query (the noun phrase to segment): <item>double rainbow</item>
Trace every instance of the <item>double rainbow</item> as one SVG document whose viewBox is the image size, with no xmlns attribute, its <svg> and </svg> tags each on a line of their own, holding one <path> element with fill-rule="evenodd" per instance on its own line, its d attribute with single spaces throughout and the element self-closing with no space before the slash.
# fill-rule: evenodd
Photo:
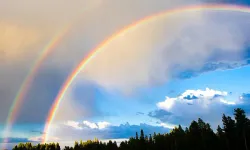
<svg viewBox="0 0 250 150">
<path fill-rule="evenodd" d="M 4 141 L 7 142 L 8 138 L 9 135 L 8 135 L 12 127 L 23 102 L 26 95 L 38 70 L 44 61 L 53 51 L 60 43 L 62 40 L 67 34 L 74 24 L 78 23 L 77 22 L 73 22 L 65 25 L 61 28 L 58 31 L 53 37 L 44 47 L 33 64 L 24 80 L 21 85 L 15 97 L 9 110 L 4 129 L 3 136 L 5 137 Z M 99 2 L 86 8 L 81 10 L 80 15 L 75 16 L 72 20 L 77 20 L 79 17 L 83 17 L 87 12 L 92 10 L 96 7 L 99 7 L 102 3 L 101 1 L 97 1 Z"/>
<path fill-rule="evenodd" d="M 50 126 L 53 121 L 58 108 L 66 92 L 73 81 L 77 76 L 85 67 L 89 62 L 102 52 L 103 49 L 111 43 L 118 37 L 138 28 L 144 24 L 155 21 L 162 18 L 172 15 L 187 12 L 192 12 L 205 10 L 228 11 L 233 11 L 245 13 L 250 13 L 250 7 L 244 6 L 233 5 L 219 4 L 207 4 L 203 5 L 188 6 L 169 10 L 158 13 L 144 18 L 136 22 L 129 25 L 122 29 L 118 32 L 113 34 L 101 43 L 94 49 L 89 54 L 88 56 L 84 58 L 81 62 L 70 75 L 64 83 L 57 96 L 48 114 L 44 130 L 44 138 L 43 142 L 47 142 L 49 136 Z M 56 35 L 43 50 L 31 69 L 28 75 L 25 79 L 19 91 L 9 112 L 7 122 L 7 126 L 5 131 L 9 131 L 16 117 L 18 111 L 22 103 L 23 99 L 27 92 L 34 76 L 37 71 L 39 67 L 46 57 L 50 54 L 52 49 L 58 44 L 69 29 L 69 25 Z"/>
<path fill-rule="evenodd" d="M 107 46 L 114 40 L 118 37 L 122 35 L 126 35 L 129 31 L 134 30 L 138 28 L 144 24 L 155 21 L 164 17 L 180 13 L 188 12 L 192 12 L 206 10 L 227 11 L 233 11 L 245 13 L 250 13 L 250 7 L 244 6 L 233 5 L 217 4 L 208 4 L 204 5 L 201 5 L 189 6 L 173 9 L 172 9 L 162 12 L 146 17 L 136 22 L 129 25 L 122 29 L 118 32 L 112 35 L 105 40 L 101 43 L 94 49 L 89 54 L 88 56 L 84 58 L 71 74 L 67 79 L 63 85 L 55 100 L 47 118 L 44 130 L 45 134 L 44 141 L 42 142 L 47 142 L 49 134 L 50 126 L 54 118 L 61 101 L 70 85 L 80 72 L 84 69 L 87 64 L 99 54 L 101 53 L 103 49 Z"/>
</svg>

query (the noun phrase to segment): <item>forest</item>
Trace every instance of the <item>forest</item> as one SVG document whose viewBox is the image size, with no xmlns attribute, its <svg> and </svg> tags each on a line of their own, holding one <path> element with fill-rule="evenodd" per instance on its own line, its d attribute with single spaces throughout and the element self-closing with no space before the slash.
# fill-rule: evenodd
<svg viewBox="0 0 250 150">
<path fill-rule="evenodd" d="M 53 143 L 32 145 L 32 143 L 20 143 L 13 148 L 13 150 L 58 150 L 62 149 L 67 150 L 250 150 L 250 121 L 247 117 L 245 112 L 242 108 L 234 109 L 234 116 L 232 117 L 222 114 L 222 125 L 218 125 L 217 129 L 212 129 L 209 123 L 204 122 L 200 117 L 197 121 L 192 121 L 189 127 L 185 127 L 185 128 L 180 125 L 176 127 L 167 133 L 155 133 L 147 135 L 144 135 L 143 128 L 139 133 L 135 132 L 135 137 L 131 137 L 126 141 L 122 141 L 119 146 L 115 141 L 110 141 L 106 143 L 102 142 L 97 139 L 77 142 L 77 140 L 73 147 L 66 146 L 64 147 L 60 147 L 59 143 Z"/>
</svg>

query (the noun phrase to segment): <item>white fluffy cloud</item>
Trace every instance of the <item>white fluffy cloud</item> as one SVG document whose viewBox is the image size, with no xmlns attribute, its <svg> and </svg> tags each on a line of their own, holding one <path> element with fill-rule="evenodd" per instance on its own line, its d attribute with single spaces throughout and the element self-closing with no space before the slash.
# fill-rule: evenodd
<svg viewBox="0 0 250 150">
<path fill-rule="evenodd" d="M 161 133 L 168 132 L 172 127 L 173 129 L 174 125 L 170 124 L 163 123 L 155 125 L 142 124 L 136 125 L 132 125 L 128 123 L 117 125 L 115 126 L 105 121 L 98 122 L 94 122 L 86 121 L 86 120 L 81 122 L 73 121 L 68 121 L 62 124 L 53 124 L 49 133 L 47 133 L 49 138 L 48 137 L 48 141 L 55 140 L 55 137 L 59 137 L 61 138 L 57 140 L 64 141 L 72 141 L 82 139 L 84 140 L 96 138 L 103 140 L 108 139 L 115 139 L 128 138 L 135 135 L 136 132 L 140 132 L 142 128 L 146 134 L 153 134 L 154 132 Z"/>
<path fill-rule="evenodd" d="M 30 143 L 32 141 L 36 142 L 40 142 L 44 140 L 44 136 L 35 136 L 37 137 L 32 137 L 28 139 Z M 61 138 L 55 137 L 50 137 L 50 141 L 59 141 L 60 139 Z"/>
<path fill-rule="evenodd" d="M 103 129 L 109 126 L 111 124 L 107 122 L 98 122 L 97 124 L 99 128 L 99 129 Z"/>
<path fill-rule="evenodd" d="M 76 129 L 82 130 L 83 128 L 98 129 L 104 129 L 106 128 L 111 124 L 108 122 L 103 121 L 105 122 L 99 122 L 95 123 L 91 122 L 85 120 L 85 121 L 82 122 L 82 123 L 74 121 L 68 121 L 64 124 L 71 127 L 72 127 Z"/>
<path fill-rule="evenodd" d="M 193 113 L 192 111 L 183 110 L 177 111 L 180 108 L 177 107 L 181 107 L 184 105 L 190 105 L 191 109 L 195 107 L 195 112 L 200 113 L 199 111 L 203 109 L 208 109 L 208 107 L 214 103 L 219 103 L 232 104 L 236 104 L 233 102 L 229 102 L 224 99 L 225 96 L 227 96 L 227 92 L 222 91 L 218 91 L 211 89 L 207 88 L 204 90 L 187 90 L 179 96 L 175 98 L 166 97 L 166 100 L 162 102 L 157 103 L 157 107 L 164 110 L 172 112 L 172 111 L 176 111 L 175 114 L 181 111 L 183 111 L 183 115 L 190 112 Z"/>
<path fill-rule="evenodd" d="M 172 124 L 168 123 L 160 123 L 159 125 L 165 128 L 167 128 L 171 129 L 177 126 L 177 125 Z"/>
<path fill-rule="evenodd" d="M 71 127 L 72 127 L 76 129 L 82 129 L 82 127 L 80 127 L 80 123 L 78 122 L 72 121 L 68 121 L 64 124 Z"/>
<path fill-rule="evenodd" d="M 157 118 L 164 122 L 170 122 L 178 124 L 182 124 L 187 125 L 191 121 L 197 119 L 199 117 L 209 122 L 213 125 L 217 125 L 219 124 L 221 119 L 222 113 L 228 113 L 227 109 L 232 109 L 240 103 L 239 101 L 229 101 L 225 98 L 228 94 L 228 93 L 224 91 L 220 91 L 207 88 L 204 90 L 187 90 L 180 95 L 180 96 L 172 98 L 168 97 L 163 101 L 156 104 L 158 108 L 159 109 L 155 111 L 150 113 L 149 116 Z"/>
</svg>

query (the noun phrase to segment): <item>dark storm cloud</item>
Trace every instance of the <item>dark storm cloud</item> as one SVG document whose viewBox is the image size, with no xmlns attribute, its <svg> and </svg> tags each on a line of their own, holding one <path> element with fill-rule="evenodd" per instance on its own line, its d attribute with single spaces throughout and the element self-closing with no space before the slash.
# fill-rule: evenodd
<svg viewBox="0 0 250 150">
<path fill-rule="evenodd" d="M 250 64 L 249 58 L 246 60 L 239 61 L 233 62 L 219 62 L 207 63 L 201 68 L 197 70 L 197 69 L 192 70 L 192 69 L 185 70 L 178 73 L 174 75 L 173 74 L 173 78 L 182 79 L 186 79 L 198 76 L 201 74 L 218 70 L 225 70 L 234 69 L 246 66 Z"/>
<path fill-rule="evenodd" d="M 20 111 L 17 117 L 16 123 L 44 123 L 53 104 L 56 97 L 61 89 L 63 84 L 71 72 L 73 67 L 64 67 L 63 70 L 60 68 L 56 68 L 48 66 L 44 66 L 46 67 L 41 68 L 35 77 L 27 95 L 25 97 Z M 79 119 L 83 114 L 83 112 L 79 112 L 78 116 L 76 116 L 72 113 L 67 111 L 71 108 L 73 103 L 78 105 L 75 112 L 80 109 L 84 110 L 84 117 L 90 117 L 94 115 L 101 115 L 102 113 L 98 111 L 95 107 L 95 96 L 94 94 L 96 86 L 90 82 L 82 82 L 81 80 L 81 84 L 75 85 L 72 93 L 72 97 L 70 99 L 62 100 L 61 105 L 63 105 L 59 111 L 58 115 L 62 114 L 62 120 L 66 119 L 68 113 L 68 117 L 72 119 L 73 118 Z M 67 104 L 64 102 L 71 102 Z M 70 92 L 69 90 L 65 92 Z"/>
<path fill-rule="evenodd" d="M 2 123 L 6 121 L 9 112 L 10 106 L 11 108 L 12 103 L 15 98 L 20 87 L 26 75 L 26 71 L 28 71 L 27 66 L 25 66 L 17 64 L 10 64 L 6 65 L 4 64 L 0 64 L 0 79 L 1 77 L 0 84 L 0 123 Z"/>
<path fill-rule="evenodd" d="M 34 78 L 32 86 L 30 86 L 29 92 L 25 97 L 20 111 L 18 114 L 16 122 L 19 123 L 44 123 L 44 122 L 53 103 L 55 98 L 57 95 L 60 89 L 62 84 L 65 80 L 69 72 L 65 70 L 63 71 L 56 68 L 41 68 L 35 78 Z"/>
</svg>

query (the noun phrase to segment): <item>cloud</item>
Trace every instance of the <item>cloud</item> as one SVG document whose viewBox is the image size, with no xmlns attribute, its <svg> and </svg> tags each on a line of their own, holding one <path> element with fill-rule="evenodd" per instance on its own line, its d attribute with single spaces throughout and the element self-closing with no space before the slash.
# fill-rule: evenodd
<svg viewBox="0 0 250 150">
<path fill-rule="evenodd" d="M 69 21 L 73 21 L 75 19 L 79 17 L 81 17 L 82 13 L 86 13 L 86 10 L 89 10 L 94 8 L 101 4 L 99 0 L 92 1 L 86 0 L 82 1 L 78 0 L 77 1 L 76 3 L 70 3 L 64 0 L 62 1 L 57 0 L 52 2 L 48 1 L 43 1 L 36 3 L 30 0 L 26 0 L 25 2 L 3 1 L 2 0 L 1 15 L 2 20 L 10 20 L 14 22 L 19 22 L 23 24 L 32 24 L 32 25 L 48 27 L 66 23 Z M 64 10 L 72 10 L 67 12 L 67 14 L 62 14 L 66 11 Z M 53 9 L 57 8 L 57 10 Z M 43 10 L 46 9 L 46 11 Z M 33 19 L 36 18 L 38 19 Z"/>
<path fill-rule="evenodd" d="M 0 143 L 13 143 L 26 142 L 32 142 L 32 140 L 30 140 L 27 138 L 12 137 L 8 137 L 10 138 L 0 138 L 0 142 L 1 141 Z"/>
<path fill-rule="evenodd" d="M 144 113 L 142 112 L 136 112 L 136 115 L 144 115 Z"/>
<path fill-rule="evenodd" d="M 0 122 L 5 122 L 10 107 L 22 83 L 34 62 L 55 35 L 67 25 L 72 25 L 65 36 L 55 45 L 52 52 L 41 65 L 24 100 L 17 122 L 43 122 L 58 91 L 68 75 L 86 55 L 92 49 L 107 37 L 134 21 L 157 12 L 193 3 L 201 3 L 196 0 L 189 1 L 181 0 L 172 1 L 158 0 L 141 0 L 135 1 L 131 0 L 123 1 L 109 0 L 104 2 L 97 0 L 76 1 L 75 3 L 57 0 L 52 2 L 47 0 L 36 3 L 31 0 L 23 2 L 4 1 L 0 7 L 0 30 L 4 33 L 0 37 L 4 43 L 0 43 L 0 77 L 5 80 L 0 80 L 1 105 Z M 220 69 L 230 69 L 219 65 L 222 60 L 225 65 L 235 62 L 239 64 L 229 68 L 233 68 L 247 65 L 246 61 L 248 57 L 243 58 L 242 54 L 249 35 L 247 28 L 249 28 L 248 15 L 237 13 L 225 12 L 221 13 L 215 11 L 211 12 L 202 12 L 179 14 L 156 20 L 149 24 L 145 24 L 123 36 L 117 38 L 103 49 L 103 53 L 95 58 L 79 76 L 77 82 L 86 81 L 91 83 L 82 83 L 86 90 L 90 87 L 90 96 L 85 92 L 80 96 L 74 92 L 76 83 L 72 85 L 65 95 L 54 120 L 62 121 L 84 117 L 90 117 L 94 115 L 102 115 L 95 107 L 93 92 L 97 86 L 124 91 L 133 91 L 133 88 L 162 84 L 173 78 L 181 78 L 179 74 L 190 70 L 198 75 L 206 71 L 203 64 L 215 64 L 215 69 L 209 69 L 212 71 Z M 215 49 L 221 52 L 214 58 Z M 231 19 L 225 19 L 225 14 L 229 15 Z"/>
<path fill-rule="evenodd" d="M 66 67 L 63 69 L 51 66 L 52 67 L 46 66 L 39 69 L 34 79 L 29 88 L 29 92 L 25 96 L 23 102 L 19 107 L 19 111 L 16 115 L 15 123 L 44 123 L 47 117 L 49 111 L 62 85 L 71 69 Z M 78 119 L 81 117 L 90 117 L 98 113 L 102 113 L 95 108 L 94 97 L 94 86 L 85 82 L 81 82 L 81 86 L 73 89 L 81 89 L 79 92 L 83 95 L 75 97 L 74 93 L 71 96 L 71 87 L 67 93 L 61 103 L 60 108 L 55 118 L 55 121 L 63 121 L 66 119 Z M 18 88 L 17 87 L 13 89 L 8 91 L 7 89 L 9 85 L 2 87 L 1 98 L 1 108 L 0 122 L 4 122 L 7 116 L 8 110 L 11 104 L 11 99 L 14 99 L 15 92 Z M 9 88 L 13 87 L 11 84 Z"/>
<path fill-rule="evenodd" d="M 9 109 L 23 81 L 32 67 L 36 59 L 41 56 L 41 52 L 49 45 L 51 41 L 55 41 L 58 37 L 57 33 L 62 33 L 68 25 L 70 27 L 58 42 L 52 43 L 52 52 L 42 63 L 39 70 L 36 74 L 30 89 L 28 89 L 28 94 L 24 96 L 25 105 L 22 105 L 22 111 L 18 117 L 20 121 L 25 121 L 34 122 L 43 121 L 60 86 L 62 85 L 65 78 L 80 62 L 85 57 L 87 53 L 108 36 L 125 26 L 143 17 L 162 10 L 185 4 L 187 1 L 179 0 L 174 2 L 159 0 L 157 2 L 150 0 L 142 0 L 135 2 L 131 0 L 120 2 L 114 0 L 110 0 L 103 2 L 99 0 L 90 0 L 78 1 L 73 3 L 65 1 L 56 0 L 52 2 L 47 0 L 35 3 L 31 0 L 27 0 L 21 3 L 12 1 L 1 1 L 0 12 L 0 30 L 2 34 L 0 36 L 0 77 L 5 80 L 0 80 L 0 92 L 1 96 L 0 115 L 0 122 L 5 122 Z M 75 99 L 72 94 L 67 94 L 64 103 L 60 104 L 60 109 L 68 107 L 67 114 L 72 114 L 76 119 L 81 115 L 89 114 L 88 109 L 75 114 L 73 110 L 78 110 L 77 98 Z M 56 120 L 62 120 L 69 119 L 66 114 L 63 118 L 59 111 Z M 35 108 L 38 114 L 28 114 L 30 108 L 33 112 Z M 45 91 L 47 86 L 50 90 L 49 92 Z M 34 107 L 41 104 L 43 107 Z M 129 6 L 130 11 L 126 11 Z M 69 88 L 68 93 L 72 91 Z M 43 85 L 40 88 L 39 84 Z"/>
<path fill-rule="evenodd" d="M 185 97 L 182 98 L 185 99 L 190 100 L 197 99 L 199 98 L 193 95 L 192 96 L 188 95 Z"/>
<path fill-rule="evenodd" d="M 167 93 L 172 94 L 176 92 L 175 90 L 171 90 Z"/>
<path fill-rule="evenodd" d="M 250 104 L 250 94 L 248 93 L 242 93 L 240 97 L 239 96 L 239 100 L 240 106 L 239 107 L 245 110 L 247 115 L 250 115 L 250 106 L 249 108 Z"/>
<path fill-rule="evenodd" d="M 34 80 L 35 82 L 31 85 L 30 90 L 30 92 L 26 94 L 25 100 L 22 104 L 26 107 L 21 107 L 21 108 L 17 116 L 17 118 L 16 122 L 19 123 L 43 123 L 46 119 L 49 109 L 50 109 L 54 99 L 59 90 L 62 83 L 65 80 L 67 73 L 63 71 L 59 70 L 57 72 L 57 68 L 42 68 L 37 75 Z M 27 117 L 22 117 L 22 116 L 26 116 Z"/>
<path fill-rule="evenodd" d="M 160 123 L 160 126 L 171 129 L 175 127 L 176 127 L 176 125 L 167 123 Z"/>
<path fill-rule="evenodd" d="M 220 3 L 225 4 L 226 3 L 227 4 L 242 5 L 247 5 L 250 3 L 248 1 L 244 0 L 232 1 L 234 0 L 202 0 L 207 3 L 213 3 L 211 4 L 217 3 L 218 5 L 218 3 L 222 4 Z"/>
<path fill-rule="evenodd" d="M 44 140 L 44 136 L 35 136 L 37 137 L 32 137 L 28 139 L 29 141 L 36 142 L 40 142 Z M 55 137 L 50 137 L 51 141 L 59 141 L 60 139 L 61 138 Z"/>
<path fill-rule="evenodd" d="M 98 122 L 97 124 L 99 129 L 103 129 L 109 126 L 111 124 L 107 122 Z"/>
<path fill-rule="evenodd" d="M 240 97 L 241 100 L 245 101 L 249 101 L 250 99 L 250 93 L 243 93 Z"/>
<path fill-rule="evenodd" d="M 209 122 L 214 126 L 219 124 L 221 120 L 222 113 L 228 113 L 232 114 L 233 108 L 239 107 L 241 104 L 239 100 L 233 101 L 229 101 L 225 98 L 228 96 L 228 92 L 215 90 L 207 88 L 204 90 L 187 90 L 177 97 L 172 98 L 168 97 L 163 101 L 157 103 L 156 105 L 158 109 L 151 112 L 149 112 L 148 116 L 158 119 L 164 123 L 169 123 L 187 125 L 192 121 L 200 117 Z M 197 97 L 194 99 L 187 99 L 187 97 Z"/>
<path fill-rule="evenodd" d="M 160 109 L 158 110 L 152 111 L 148 113 L 148 116 L 156 118 L 164 121 L 168 120 L 169 116 L 173 113 L 171 113 L 162 109 Z"/>
<path fill-rule="evenodd" d="M 115 39 L 92 61 L 87 66 L 65 94 L 55 117 L 55 123 L 60 123 L 64 121 L 103 115 L 95 105 L 95 93 L 96 87 L 101 86 L 107 89 L 125 91 L 135 91 L 134 89 L 145 86 L 153 86 L 164 83 L 174 78 L 184 79 L 196 76 L 209 71 L 232 69 L 244 66 L 249 64 L 250 53 L 246 49 L 249 43 L 249 14 L 228 12 L 206 11 L 205 12 L 185 13 L 172 15 L 141 26 Z M 21 2 L 3 1 L 0 7 L 0 28 L 1 34 L 0 39 L 0 78 L 0 93 L 1 97 L 0 114 L 0 123 L 5 121 L 12 103 L 18 90 L 34 62 L 58 31 L 68 25 L 72 25 L 65 36 L 54 46 L 53 51 L 45 60 L 40 67 L 21 106 L 21 110 L 17 117 L 16 123 L 24 122 L 33 123 L 39 123 L 44 122 L 53 101 L 66 78 L 85 56 L 92 49 L 107 37 L 134 21 L 161 11 L 191 3 L 200 3 L 200 1 L 195 1 L 178 0 L 174 1 L 158 0 L 128 0 L 124 1 L 108 0 L 104 2 L 93 0 L 78 1 L 74 3 L 60 0 L 50 1 L 46 0 L 38 2 L 29 0 Z M 124 124 L 114 126 L 104 122 L 95 123 L 89 122 L 68 122 L 68 125 L 55 125 L 50 140 L 57 140 L 59 136 L 64 140 L 87 139 L 96 137 L 105 138 L 126 138 L 133 135 L 142 128 L 148 133 L 157 132 L 167 132 L 169 128 L 178 123 L 188 123 L 199 116 L 214 122 L 221 118 L 216 113 L 228 112 L 229 107 L 233 107 L 235 103 L 228 103 L 223 94 L 219 93 L 207 100 L 209 96 L 186 95 L 185 98 L 170 98 L 165 101 L 158 103 L 158 109 L 149 113 L 149 115 L 162 121 L 156 126 L 145 124 L 136 125 Z M 40 141 L 42 137 L 34 137 L 29 140 Z M 239 105 L 248 108 L 244 103 Z"/>
<path fill-rule="evenodd" d="M 3 123 L 8 115 L 9 110 L 14 100 L 23 81 L 27 76 L 34 63 L 42 54 L 48 48 L 52 50 L 52 56 L 47 56 L 44 60 L 50 63 L 42 62 L 40 65 L 39 71 L 37 71 L 28 91 L 28 94 L 24 95 L 24 103 L 19 107 L 23 107 L 19 113 L 17 122 L 21 121 L 36 122 L 44 122 L 45 118 L 53 100 L 63 82 L 75 63 L 72 59 L 78 59 L 71 57 L 70 61 L 66 58 L 64 58 L 63 64 L 57 62 L 54 56 L 61 48 L 60 46 L 65 37 L 61 39 L 61 41 L 57 42 L 58 35 L 56 33 L 62 30 L 62 26 L 73 24 L 79 15 L 80 11 L 86 13 L 83 9 L 87 8 L 83 5 L 88 5 L 88 10 L 95 5 L 99 5 L 100 0 L 95 0 L 95 2 L 86 0 L 86 1 L 67 5 L 66 3 L 60 3 L 63 1 L 53 1 L 55 2 L 46 1 L 35 3 L 32 1 L 28 0 L 19 5 L 17 3 L 9 1 L 2 1 L 0 12 L 0 30 L 2 34 L 0 36 L 0 77 L 5 80 L 0 81 L 1 104 L 0 108 L 1 112 L 0 118 L 0 122 Z M 69 42 L 72 43 L 72 41 L 65 42 L 66 46 L 62 44 L 66 49 L 77 49 L 71 44 L 70 47 L 66 47 Z M 72 9 L 76 11 L 69 11 L 65 15 L 65 10 L 70 10 Z M 85 48 L 85 52 L 80 56 L 82 57 L 88 52 Z M 63 51 L 64 55 L 69 52 Z M 40 105 L 44 107 L 36 107 Z M 67 37 L 71 36 L 66 34 Z M 33 112 L 37 113 L 29 113 Z"/>
<path fill-rule="evenodd" d="M 81 123 L 73 121 L 68 121 L 64 124 L 71 127 L 72 127 L 76 129 L 82 130 L 83 128 L 98 129 L 103 129 L 107 128 L 110 124 L 109 122 L 103 122 L 93 123 L 88 121 L 84 121 Z"/>
<path fill-rule="evenodd" d="M 173 75 L 173 78 L 182 79 L 186 79 L 198 76 L 198 75 L 209 72 L 221 70 L 229 70 L 233 69 L 238 68 L 249 65 L 250 62 L 248 57 L 244 60 L 239 61 L 225 62 L 212 62 L 204 64 L 205 65 L 198 69 L 196 68 L 190 69 L 183 71 L 177 73 Z M 245 51 L 250 51 L 248 50 L 247 50 Z"/>
<path fill-rule="evenodd" d="M 43 41 L 41 41 L 43 34 L 42 32 L 33 27 L 33 28 L 9 23 L 5 22 L 0 22 L 0 32 L 2 33 L 0 36 L 0 59 L 2 64 L 8 63 L 12 63 L 12 62 L 8 60 L 22 61 L 18 59 L 23 59 L 29 57 L 32 53 L 34 56 L 34 51 L 30 50 L 36 48 L 37 44 Z"/>
<path fill-rule="evenodd" d="M 46 132 L 33 130 L 30 132 L 42 134 L 46 134 Z"/>
<path fill-rule="evenodd" d="M 154 132 L 158 133 L 160 132 L 161 133 L 168 132 L 171 127 L 172 127 L 171 124 L 162 124 L 154 125 L 156 126 L 146 124 L 132 125 L 128 123 L 122 124 L 115 126 L 105 121 L 94 123 L 95 122 L 85 121 L 81 122 L 73 121 L 67 121 L 66 123 L 62 124 L 54 124 L 49 135 L 49 137 L 60 137 L 61 142 L 62 141 L 71 141 L 75 140 L 84 139 L 83 140 L 96 138 L 104 140 L 105 139 L 111 139 L 128 138 L 135 135 L 136 132 L 140 132 L 141 129 L 143 129 L 145 134 L 153 134 Z"/>
<path fill-rule="evenodd" d="M 249 43 L 248 37 L 250 36 L 249 32 L 245 32 L 245 28 L 250 22 L 242 20 L 243 17 L 249 18 L 244 14 L 228 12 L 231 17 L 226 20 L 225 12 L 213 11 L 202 11 L 200 12 L 190 13 L 168 16 L 167 19 L 163 17 L 147 24 L 140 25 L 140 27 L 130 31 L 123 35 L 116 38 L 112 42 L 102 49 L 101 53 L 96 55 L 96 59 L 92 60 L 88 65 L 83 72 L 85 77 L 108 89 L 116 89 L 132 91 L 138 87 L 151 86 L 164 83 L 174 78 L 187 78 L 196 76 L 209 71 L 221 70 L 237 68 L 248 64 L 249 57 L 245 58 L 246 49 Z"/>
<path fill-rule="evenodd" d="M 76 129 L 82 129 L 82 127 L 80 127 L 80 123 L 78 122 L 72 121 L 68 121 L 64 124 L 71 127 L 72 127 Z"/>
</svg>

